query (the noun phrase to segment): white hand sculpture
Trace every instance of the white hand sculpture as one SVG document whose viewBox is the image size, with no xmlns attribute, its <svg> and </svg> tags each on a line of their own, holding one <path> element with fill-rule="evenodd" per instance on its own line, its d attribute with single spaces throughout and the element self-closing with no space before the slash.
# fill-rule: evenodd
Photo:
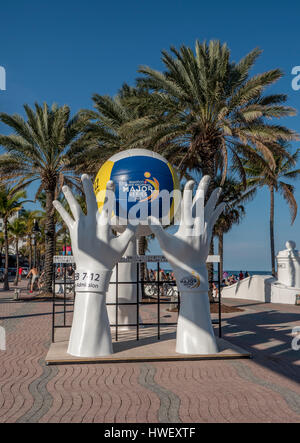
<svg viewBox="0 0 300 443">
<path fill-rule="evenodd" d="M 135 228 L 129 225 L 124 233 L 118 237 L 114 236 L 109 222 L 110 216 L 108 210 L 104 209 L 99 213 L 92 183 L 89 177 L 85 174 L 81 178 L 86 199 L 87 209 L 87 215 L 83 214 L 79 204 L 73 195 L 69 187 L 63 186 L 63 192 L 69 204 L 73 217 L 73 219 L 58 201 L 54 201 L 53 204 L 66 224 L 70 232 L 73 253 L 76 265 L 75 286 L 76 295 L 72 327 L 69 344 L 68 353 L 75 356 L 86 357 L 95 357 L 109 355 L 113 352 L 110 329 L 106 306 L 106 295 L 113 268 L 124 253 L 130 241 L 134 236 Z M 111 190 L 112 182 L 107 182 L 107 189 Z"/>
<path fill-rule="evenodd" d="M 200 199 L 204 199 L 210 180 L 209 176 L 203 176 L 193 201 L 191 197 L 194 182 L 190 181 L 186 184 L 183 195 L 181 211 L 181 220 L 179 228 L 175 235 L 171 235 L 164 230 L 157 219 L 150 217 L 150 227 L 158 239 L 162 250 L 164 254 L 173 268 L 178 288 L 181 294 L 180 312 L 178 317 L 176 351 L 185 354 L 214 354 L 218 351 L 211 321 L 208 293 L 209 285 L 206 264 L 214 225 L 224 208 L 225 204 L 221 204 L 216 207 L 222 189 L 218 188 L 213 191 L 204 209 L 204 223 L 199 216 L 195 217 L 195 211 Z"/>
</svg>

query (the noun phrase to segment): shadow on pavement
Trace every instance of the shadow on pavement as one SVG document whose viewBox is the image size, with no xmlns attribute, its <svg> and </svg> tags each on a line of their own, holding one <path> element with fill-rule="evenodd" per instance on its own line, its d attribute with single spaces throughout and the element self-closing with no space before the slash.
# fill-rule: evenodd
<svg viewBox="0 0 300 443">
<path fill-rule="evenodd" d="M 223 327 L 223 337 L 233 343 L 242 347 L 252 354 L 255 362 L 296 382 L 300 382 L 300 351 L 296 351 L 291 348 L 293 337 L 292 332 L 293 328 L 300 325 L 300 308 L 298 313 L 286 313 L 271 309 L 262 312 L 253 312 L 226 318 L 226 321 Z M 249 304 L 243 307 L 253 306 Z"/>
</svg>

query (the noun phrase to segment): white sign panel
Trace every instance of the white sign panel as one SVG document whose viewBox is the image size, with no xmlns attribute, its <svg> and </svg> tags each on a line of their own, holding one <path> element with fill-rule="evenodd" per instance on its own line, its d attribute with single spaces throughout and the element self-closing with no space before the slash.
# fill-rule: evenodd
<svg viewBox="0 0 300 443">
<path fill-rule="evenodd" d="M 121 263 L 136 262 L 168 262 L 168 261 L 165 256 L 159 255 L 141 255 L 137 256 L 129 256 L 123 257 L 120 261 Z M 220 262 L 220 256 L 218 255 L 209 255 L 207 259 L 207 263 L 216 263 Z"/>
<path fill-rule="evenodd" d="M 124 257 L 119 261 L 122 263 L 134 262 L 138 263 L 145 262 L 168 262 L 168 261 L 165 256 L 159 255 L 140 255 L 136 256 L 128 256 Z M 53 259 L 53 263 L 58 264 L 71 264 L 75 263 L 74 258 L 73 256 L 54 256 Z M 220 261 L 220 256 L 218 255 L 210 255 L 207 259 L 207 263 L 219 263 Z"/>
<path fill-rule="evenodd" d="M 220 261 L 220 256 L 218 255 L 209 255 L 207 258 L 207 263 L 219 263 Z"/>
<path fill-rule="evenodd" d="M 74 258 L 73 256 L 54 256 L 53 259 L 53 263 L 58 264 L 71 264 L 75 263 Z"/>
</svg>

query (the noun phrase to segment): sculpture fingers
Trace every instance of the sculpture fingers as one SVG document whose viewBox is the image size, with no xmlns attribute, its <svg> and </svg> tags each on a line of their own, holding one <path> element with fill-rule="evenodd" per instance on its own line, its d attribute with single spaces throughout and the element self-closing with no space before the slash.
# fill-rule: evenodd
<svg viewBox="0 0 300 443">
<path fill-rule="evenodd" d="M 194 220 L 194 226 L 193 235 L 198 237 L 204 232 L 205 216 L 204 206 L 205 202 L 205 196 L 207 192 L 209 186 L 210 180 L 210 176 L 204 176 L 200 182 L 193 201 L 192 215 Z"/>
<path fill-rule="evenodd" d="M 206 194 L 211 180 L 210 176 L 207 175 L 203 177 L 202 178 L 199 184 L 193 201 L 193 205 L 194 205 L 200 196 L 201 198 L 204 194 L 204 199 Z"/>
<path fill-rule="evenodd" d="M 105 201 L 101 211 L 101 215 L 97 210 L 97 215 L 100 219 L 100 224 L 105 227 L 103 232 L 106 232 L 107 238 L 110 236 L 111 230 L 111 226 L 110 221 L 112 213 L 114 209 L 115 204 L 114 183 L 113 181 L 108 181 L 106 185 L 106 191 Z"/>
<path fill-rule="evenodd" d="M 85 196 L 87 208 L 87 214 L 94 213 L 96 213 L 98 209 L 97 204 L 97 202 L 92 182 L 90 178 L 86 173 L 81 176 L 81 180 L 83 185 Z"/>
<path fill-rule="evenodd" d="M 149 222 L 149 226 L 151 230 L 158 240 L 161 246 L 164 247 L 167 243 L 171 236 L 164 230 L 161 224 L 158 219 L 152 216 L 148 217 Z"/>
<path fill-rule="evenodd" d="M 199 208 L 194 208 L 196 209 L 194 221 L 193 235 L 197 237 L 198 237 L 203 234 L 203 233 L 205 229 L 205 223 L 204 210 L 204 206 L 200 207 L 200 203 Z M 199 203 L 201 202 L 198 200 Z"/>
<path fill-rule="evenodd" d="M 192 211 L 193 200 L 192 196 L 193 188 L 195 183 L 192 179 L 186 183 L 186 184 L 184 188 L 181 209 L 181 225 L 186 226 L 193 226 Z"/>
<path fill-rule="evenodd" d="M 55 200 L 54 202 L 53 200 L 53 205 L 60 215 L 63 220 L 67 226 L 69 230 L 70 230 L 74 222 L 74 221 L 70 215 L 65 209 L 59 201 Z"/>
<path fill-rule="evenodd" d="M 106 185 L 106 190 L 109 190 L 114 192 L 115 190 L 115 184 L 113 180 L 109 180 Z"/>
<path fill-rule="evenodd" d="M 70 207 L 70 209 L 75 220 L 76 222 L 82 214 L 82 211 L 80 206 L 78 202 L 74 196 L 71 190 L 68 186 L 63 186 L 62 190 L 67 201 Z"/>
<path fill-rule="evenodd" d="M 108 208 L 104 207 L 101 212 L 100 219 L 101 225 L 105 226 L 109 225 L 109 212 Z"/>
<path fill-rule="evenodd" d="M 105 205 L 107 208 L 109 217 L 111 216 L 115 206 L 115 183 L 111 180 L 109 180 L 106 185 L 106 192 Z"/>
<path fill-rule="evenodd" d="M 118 244 L 118 248 L 121 254 L 122 256 L 123 254 L 127 248 L 129 243 L 134 237 L 138 226 L 134 226 L 130 224 L 128 224 L 128 226 L 124 232 L 116 238 L 114 239 L 117 244 Z"/>
<path fill-rule="evenodd" d="M 219 199 L 222 192 L 222 188 L 218 187 L 220 188 L 216 188 L 212 193 L 208 201 L 205 206 L 205 221 L 211 220 L 210 219 L 217 204 Z"/>
<path fill-rule="evenodd" d="M 219 204 L 211 216 L 210 221 L 209 219 L 209 224 L 211 228 L 212 229 L 215 224 L 222 213 L 223 212 L 226 205 L 226 203 L 222 203 L 220 204 Z"/>
</svg>

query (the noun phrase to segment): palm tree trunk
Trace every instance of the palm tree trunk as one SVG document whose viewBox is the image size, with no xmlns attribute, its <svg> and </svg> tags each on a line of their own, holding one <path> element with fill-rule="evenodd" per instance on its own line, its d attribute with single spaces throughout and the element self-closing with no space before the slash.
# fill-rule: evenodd
<svg viewBox="0 0 300 443">
<path fill-rule="evenodd" d="M 203 164 L 202 170 L 203 176 L 208 175 L 211 179 L 208 190 L 206 195 L 205 202 L 206 203 L 214 189 L 215 164 L 214 155 L 209 155 L 205 158 L 205 162 Z M 214 278 L 214 272 L 213 263 L 209 263 L 207 264 L 208 276 L 208 282 L 212 282 Z M 213 298 L 212 283 L 209 283 L 209 298 L 212 303 L 214 300 Z M 209 254 L 212 255 L 214 254 L 214 244 L 213 237 L 212 235 Z"/>
<path fill-rule="evenodd" d="M 47 216 L 45 226 L 45 263 L 44 267 L 45 275 L 45 292 L 50 294 L 52 291 L 53 264 L 55 236 L 55 224 L 53 202 L 55 195 L 55 185 L 54 187 L 46 190 L 46 212 Z"/>
<path fill-rule="evenodd" d="M 19 276 L 19 240 L 17 236 L 16 241 L 15 247 L 16 249 L 16 276 L 14 284 L 17 286 L 18 286 Z"/>
<path fill-rule="evenodd" d="M 275 254 L 274 235 L 274 188 L 272 185 L 270 188 L 270 240 L 271 254 L 271 258 L 272 274 L 275 278 L 276 275 L 275 268 Z"/>
<path fill-rule="evenodd" d="M 220 258 L 220 276 L 222 282 L 223 276 L 223 262 L 224 258 L 223 239 L 223 234 L 219 234 L 218 237 L 218 251 Z"/>
<path fill-rule="evenodd" d="M 5 250 L 5 263 L 4 280 L 4 284 L 3 289 L 6 291 L 10 290 L 9 289 L 8 273 L 9 261 L 9 253 L 8 234 L 8 228 L 7 226 L 8 222 L 6 218 L 4 218 L 4 230 Z"/>
</svg>

